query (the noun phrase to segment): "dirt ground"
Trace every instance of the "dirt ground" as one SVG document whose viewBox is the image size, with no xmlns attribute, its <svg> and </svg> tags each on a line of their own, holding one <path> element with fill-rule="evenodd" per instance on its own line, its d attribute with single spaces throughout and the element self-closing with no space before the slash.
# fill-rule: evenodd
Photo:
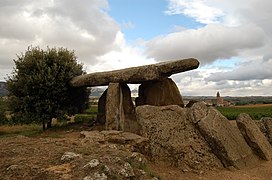
<svg viewBox="0 0 272 180">
<path fill-rule="evenodd" d="M 206 172 L 183 172 L 177 167 L 171 167 L 162 162 L 160 163 L 155 163 L 148 161 L 144 162 L 142 157 L 140 165 L 134 162 L 128 157 L 135 157 L 132 149 L 124 145 L 112 144 L 100 144 L 84 141 L 84 138 L 80 137 L 80 131 L 85 130 L 93 130 L 92 128 L 87 127 L 75 129 L 47 131 L 37 135 L 30 137 L 20 135 L 9 137 L 0 137 L 0 180 L 21 179 L 90 179 L 93 174 L 97 175 L 96 179 L 103 179 L 104 174 L 109 179 L 160 179 L 173 180 L 180 179 L 185 180 L 189 179 L 216 180 L 265 180 L 272 179 L 272 162 L 263 162 L 256 166 L 241 170 L 232 169 L 228 170 L 224 169 Z M 62 158 L 65 152 L 73 152 L 81 156 L 71 160 L 63 160 Z M 100 164 L 96 167 L 88 167 L 88 163 L 95 159 L 99 160 Z M 125 165 L 128 161 L 134 170 L 134 176 L 129 175 L 129 168 Z M 125 167 L 126 173 L 122 175 L 123 170 L 119 167 Z M 113 172 L 120 172 L 119 174 Z"/>
</svg>

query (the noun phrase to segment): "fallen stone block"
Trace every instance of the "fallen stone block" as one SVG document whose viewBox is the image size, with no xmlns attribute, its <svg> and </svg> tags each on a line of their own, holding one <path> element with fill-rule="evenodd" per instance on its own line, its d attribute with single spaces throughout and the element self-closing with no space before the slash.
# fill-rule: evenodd
<svg viewBox="0 0 272 180">
<path fill-rule="evenodd" d="M 240 169 L 246 166 L 255 164 L 257 161 L 257 159 L 239 131 L 238 129 L 231 125 L 229 121 L 218 111 L 214 108 L 206 106 L 204 102 L 200 102 L 193 104 L 191 110 L 193 120 L 196 124 L 199 130 L 208 143 L 212 149 L 213 153 L 217 155 L 217 156 L 221 161 L 225 167 L 232 166 L 236 167 L 236 168 Z"/>
<path fill-rule="evenodd" d="M 264 135 L 260 130 L 259 128 L 254 122 L 249 115 L 245 113 L 242 113 L 237 117 L 236 122 L 237 120 L 237 125 L 239 129 L 244 137 L 249 146 L 251 147 L 255 154 L 265 160 L 271 160 L 272 156 L 272 148 L 270 144 Z"/>
</svg>

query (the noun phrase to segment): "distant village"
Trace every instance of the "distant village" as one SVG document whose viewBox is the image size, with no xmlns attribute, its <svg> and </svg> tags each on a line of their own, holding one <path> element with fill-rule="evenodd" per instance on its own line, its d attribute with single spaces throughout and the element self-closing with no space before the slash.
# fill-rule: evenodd
<svg viewBox="0 0 272 180">
<path fill-rule="evenodd" d="M 184 97 L 183 100 L 185 105 L 189 103 L 189 102 L 193 100 L 194 101 L 203 101 L 205 102 L 207 106 L 211 106 L 222 107 L 234 106 L 233 102 L 231 101 L 229 101 L 225 100 L 221 97 L 219 92 L 218 91 L 215 97 L 204 97 L 206 98 L 201 97 L 198 99 L 190 99 L 190 97 L 188 98 L 189 97 Z"/>
</svg>

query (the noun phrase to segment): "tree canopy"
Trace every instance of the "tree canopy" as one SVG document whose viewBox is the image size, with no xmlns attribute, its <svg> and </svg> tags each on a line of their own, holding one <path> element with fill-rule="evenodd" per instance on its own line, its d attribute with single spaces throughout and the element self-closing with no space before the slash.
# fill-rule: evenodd
<svg viewBox="0 0 272 180">
<path fill-rule="evenodd" d="M 42 123 L 45 129 L 45 123 L 47 123 L 47 128 L 51 127 L 52 118 L 63 119 L 65 116 L 83 111 L 87 104 L 89 93 L 85 87 L 73 88 L 69 86 L 70 79 L 76 76 L 84 74 L 82 63 L 78 65 L 74 51 L 70 51 L 64 48 L 47 48 L 47 50 L 43 50 L 38 47 L 29 47 L 25 53 L 17 56 L 17 59 L 14 60 L 16 66 L 11 77 L 8 78 L 7 85 L 11 107 L 14 117 L 20 121 L 20 123 Z"/>
</svg>

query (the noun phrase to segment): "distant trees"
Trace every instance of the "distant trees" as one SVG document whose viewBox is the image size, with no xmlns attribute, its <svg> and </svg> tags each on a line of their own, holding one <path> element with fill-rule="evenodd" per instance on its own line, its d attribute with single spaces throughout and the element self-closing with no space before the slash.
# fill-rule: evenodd
<svg viewBox="0 0 272 180">
<path fill-rule="evenodd" d="M 76 76 L 84 74 L 83 67 L 82 65 L 77 63 L 76 57 L 74 51 L 70 51 L 64 48 L 47 48 L 47 50 L 43 50 L 38 47 L 30 47 L 25 53 L 18 56 L 16 60 L 14 60 L 16 67 L 13 72 L 12 76 L 8 78 L 7 85 L 9 93 L 9 98 L 12 112 L 15 119 L 19 119 L 20 123 L 43 123 L 43 129 L 45 129 L 47 123 L 47 128 L 51 128 L 52 118 L 64 119 L 66 115 L 82 112 L 85 109 L 88 101 L 89 92 L 85 87 L 75 88 L 70 87 L 69 84 L 70 79 Z"/>
</svg>

